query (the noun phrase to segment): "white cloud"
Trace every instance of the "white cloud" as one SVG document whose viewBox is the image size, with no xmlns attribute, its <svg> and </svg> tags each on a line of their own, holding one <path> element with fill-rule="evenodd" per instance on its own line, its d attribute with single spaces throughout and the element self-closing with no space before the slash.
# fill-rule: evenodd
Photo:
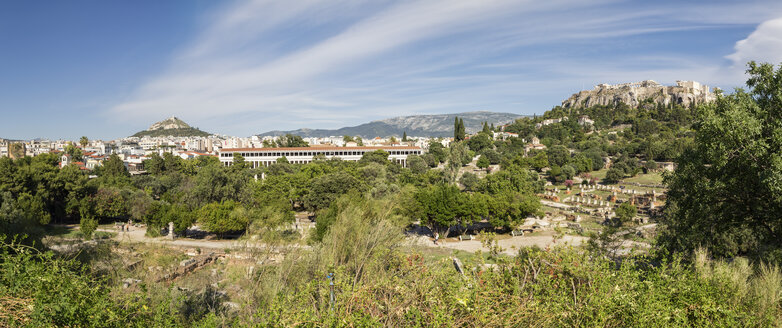
<svg viewBox="0 0 782 328">
<path fill-rule="evenodd" d="M 735 52 L 727 57 L 733 62 L 734 66 L 739 66 L 743 67 L 748 61 L 769 62 L 775 64 L 782 63 L 782 17 L 770 20 L 761 23 L 746 39 L 736 42 L 735 47 Z"/>
<path fill-rule="evenodd" d="M 174 114 L 184 117 L 202 128 L 232 126 L 242 129 L 216 132 L 239 134 L 312 126 L 313 122 L 336 125 L 356 124 L 371 119 L 404 114 L 482 109 L 490 110 L 541 111 L 548 108 L 524 108 L 513 104 L 557 103 L 585 83 L 587 88 L 598 82 L 651 79 L 697 79 L 705 82 L 718 81 L 721 57 L 677 59 L 674 54 L 641 57 L 632 53 L 622 59 L 622 48 L 612 49 L 604 43 L 614 39 L 675 32 L 679 33 L 728 24 L 745 24 L 759 18 L 717 14 L 721 8 L 732 8 L 734 4 L 721 4 L 706 8 L 715 15 L 688 15 L 701 9 L 695 6 L 651 6 L 629 9 L 623 0 L 590 1 L 566 0 L 544 2 L 528 0 L 412 0 L 408 1 L 332 0 L 299 0 L 295 1 L 257 0 L 237 3 L 218 12 L 194 41 L 173 58 L 174 63 L 165 71 L 137 88 L 130 98 L 110 108 L 111 115 L 127 120 L 148 121 Z M 767 41 L 782 34 L 778 22 L 768 21 L 736 48 L 736 59 L 752 53 L 768 53 Z M 756 6 L 745 5 L 742 12 L 757 13 Z M 569 53 L 571 43 L 584 53 Z M 552 98 L 540 101 L 541 94 Z"/>
</svg>

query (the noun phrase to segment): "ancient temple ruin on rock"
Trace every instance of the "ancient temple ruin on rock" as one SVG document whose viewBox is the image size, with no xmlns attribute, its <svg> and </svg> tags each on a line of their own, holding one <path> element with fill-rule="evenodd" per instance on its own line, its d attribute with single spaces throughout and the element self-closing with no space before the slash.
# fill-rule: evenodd
<svg viewBox="0 0 782 328">
<path fill-rule="evenodd" d="M 716 95 L 710 91 L 709 86 L 693 81 L 676 81 L 676 86 L 664 86 L 651 79 L 639 82 L 625 83 L 613 85 L 609 84 L 599 84 L 592 90 L 585 90 L 574 94 L 562 102 L 562 108 L 585 108 L 597 105 L 612 106 L 624 103 L 631 107 L 637 107 L 646 100 L 650 99 L 656 104 L 662 104 L 666 106 L 673 104 L 685 106 L 695 105 L 716 100 Z"/>
</svg>

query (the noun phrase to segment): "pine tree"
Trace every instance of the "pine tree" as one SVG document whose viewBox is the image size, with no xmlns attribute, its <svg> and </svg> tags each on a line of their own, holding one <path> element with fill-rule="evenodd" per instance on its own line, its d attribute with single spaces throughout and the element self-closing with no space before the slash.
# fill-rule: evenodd
<svg viewBox="0 0 782 328">
<path fill-rule="evenodd" d="M 405 142 L 409 141 L 408 140 L 407 136 L 406 131 L 403 131 L 402 141 Z"/>
</svg>

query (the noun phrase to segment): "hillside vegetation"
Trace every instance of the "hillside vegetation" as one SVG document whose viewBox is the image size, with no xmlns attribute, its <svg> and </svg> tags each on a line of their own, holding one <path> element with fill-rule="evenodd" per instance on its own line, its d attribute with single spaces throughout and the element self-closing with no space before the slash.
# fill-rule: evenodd
<svg viewBox="0 0 782 328">
<path fill-rule="evenodd" d="M 749 63 L 747 89 L 694 108 L 673 106 L 595 107 L 572 111 L 557 107 L 540 117 L 519 119 L 504 129 L 521 135 L 495 141 L 486 121 L 478 134 L 466 135 L 461 119 L 452 120 L 455 141 L 446 146 L 434 141 L 423 156 L 409 156 L 406 168 L 391 161 L 383 150 L 368 153 L 356 162 L 321 157 L 308 164 L 291 164 L 283 157 L 269 167 L 252 168 L 238 153 L 230 167 L 207 155 L 187 161 L 167 153 L 144 162 L 148 175 L 131 177 L 115 154 L 91 177 L 73 165 L 60 168 L 54 154 L 0 161 L 0 326 L 140 327 L 375 326 L 462 326 L 763 327 L 778 326 L 782 319 L 782 248 L 780 241 L 782 200 L 782 128 L 782 66 Z M 647 238 L 633 232 L 638 207 L 631 200 L 611 203 L 616 215 L 591 224 L 591 231 L 578 232 L 591 238 L 586 247 L 520 247 L 508 252 L 499 243 L 531 216 L 545 216 L 541 197 L 552 186 L 573 188 L 577 177 L 584 187 L 609 186 L 643 172 L 655 172 L 657 161 L 674 161 L 679 169 L 662 175 L 668 190 L 665 206 L 654 218 L 658 234 Z M 188 264 L 189 257 L 163 243 L 147 244 L 116 240 L 92 242 L 67 240 L 66 244 L 82 247 L 72 252 L 46 250 L 52 243 L 48 222 L 80 223 L 83 239 L 93 238 L 97 225 L 129 220 L 145 224 L 148 237 L 164 234 L 170 221 L 179 237 L 196 223 L 209 238 L 238 237 L 250 246 L 210 250 L 221 258 L 192 273 L 172 279 L 169 273 Z M 467 253 L 431 245 L 428 234 L 454 239 L 470 230 L 481 238 L 482 249 Z M 314 219 L 312 229 L 301 229 L 296 217 Z M 538 128 L 548 117 L 570 119 Z M 595 125 L 577 124 L 581 115 L 590 115 Z M 647 246 L 618 250 L 623 242 Z M 538 138 L 545 148 L 523 141 Z M 561 234 L 560 226 L 547 232 Z"/>
</svg>

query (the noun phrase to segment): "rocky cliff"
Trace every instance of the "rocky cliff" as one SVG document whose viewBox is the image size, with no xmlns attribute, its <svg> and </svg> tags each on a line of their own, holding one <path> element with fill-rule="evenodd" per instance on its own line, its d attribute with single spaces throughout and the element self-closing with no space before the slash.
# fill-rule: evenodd
<svg viewBox="0 0 782 328">
<path fill-rule="evenodd" d="M 645 100 L 650 99 L 655 103 L 664 105 L 677 104 L 684 106 L 694 105 L 712 101 L 716 98 L 708 86 L 692 81 L 677 81 L 675 86 L 665 86 L 651 80 L 613 85 L 607 84 L 599 84 L 592 90 L 579 91 L 561 103 L 563 108 L 583 108 L 597 105 L 612 106 L 623 103 L 635 108 Z"/>
<path fill-rule="evenodd" d="M 212 134 L 193 127 L 192 127 L 177 117 L 172 116 L 172 117 L 166 119 L 152 124 L 149 129 L 138 132 L 132 136 L 137 137 L 142 137 L 147 136 L 151 137 L 166 136 L 182 137 L 193 136 L 208 136 Z"/>
</svg>

